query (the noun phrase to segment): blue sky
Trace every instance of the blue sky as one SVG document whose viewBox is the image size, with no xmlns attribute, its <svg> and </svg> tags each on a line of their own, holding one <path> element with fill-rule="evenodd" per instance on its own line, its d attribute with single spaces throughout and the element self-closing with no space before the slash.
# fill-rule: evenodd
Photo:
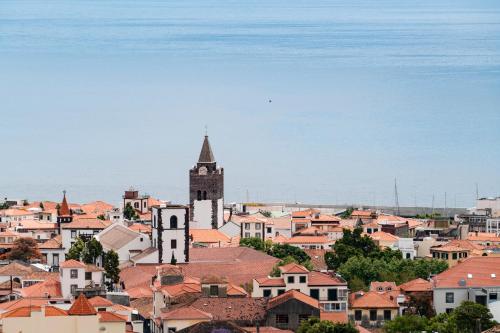
<svg viewBox="0 0 500 333">
<path fill-rule="evenodd" d="M 449 206 L 472 206 L 476 181 L 483 196 L 499 195 L 500 133 L 500 5 L 492 1 L 414 2 L 383 1 L 378 8 L 366 1 L 251 2 L 193 1 L 180 2 L 75 2 L 55 1 L 48 3 L 6 1 L 0 14 L 0 83 L 1 117 L 0 148 L 3 153 L 0 196 L 57 199 L 64 188 L 75 201 L 101 199 L 117 203 L 123 190 L 132 185 L 161 198 L 185 203 L 188 193 L 188 168 L 196 162 L 206 125 L 215 154 L 226 173 L 226 201 L 244 201 L 247 189 L 251 200 L 383 204 L 393 204 L 393 178 L 398 177 L 401 204 L 430 205 L 433 194 L 437 205 L 442 205 L 447 191 Z"/>
</svg>

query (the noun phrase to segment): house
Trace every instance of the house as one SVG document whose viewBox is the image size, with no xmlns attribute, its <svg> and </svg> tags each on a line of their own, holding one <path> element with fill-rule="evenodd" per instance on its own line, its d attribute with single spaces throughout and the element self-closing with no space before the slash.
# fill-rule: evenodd
<svg viewBox="0 0 500 333">
<path fill-rule="evenodd" d="M 319 301 L 320 310 L 330 312 L 347 312 L 348 291 L 347 284 L 344 280 L 337 276 L 321 272 L 309 271 L 304 267 L 294 263 L 279 267 L 281 277 L 269 277 L 254 279 L 253 284 L 252 297 L 273 297 L 278 296 L 292 289 L 297 290 Z"/>
<path fill-rule="evenodd" d="M 419 278 L 409 281 L 398 286 L 401 292 L 401 293 L 405 295 L 408 301 L 408 306 L 411 306 L 411 301 L 417 301 L 420 303 L 425 303 L 432 307 L 433 305 L 432 301 L 433 299 L 433 287 L 432 282 Z M 405 314 L 407 310 L 415 314 L 417 309 L 405 309 Z"/>
<path fill-rule="evenodd" d="M 301 321 L 306 320 L 311 317 L 320 317 L 320 309 L 318 300 L 311 297 L 296 290 L 291 289 L 280 295 L 270 299 L 267 305 L 267 325 L 282 329 L 286 329 L 295 331 L 299 326 Z"/>
<path fill-rule="evenodd" d="M 266 221 L 264 219 L 260 219 L 251 215 L 247 215 L 242 218 L 240 222 L 240 234 L 241 238 L 257 238 L 265 240 L 266 225 Z"/>
<path fill-rule="evenodd" d="M 500 236 L 495 233 L 487 233 L 471 232 L 469 233 L 468 234 L 467 239 L 475 244 L 480 245 L 485 247 L 490 246 L 500 246 Z"/>
<path fill-rule="evenodd" d="M 354 322 L 356 325 L 360 325 L 364 327 L 381 327 L 385 321 L 391 320 L 399 315 L 399 305 L 396 298 L 394 298 L 392 291 L 385 290 L 379 291 L 380 290 L 371 290 L 367 292 L 359 291 L 350 295 L 349 308 L 349 320 Z"/>
<path fill-rule="evenodd" d="M 133 188 L 128 189 L 130 190 L 125 191 L 125 193 L 123 196 L 123 208 L 124 208 L 129 204 L 140 214 L 144 214 L 148 212 L 149 212 L 150 208 L 149 202 L 150 196 L 148 195 L 139 195 L 139 191 L 138 191 Z"/>
<path fill-rule="evenodd" d="M 466 259 L 434 277 L 432 280 L 433 286 L 433 301 L 435 309 L 438 314 L 448 312 L 450 312 L 464 301 L 472 301 L 489 307 L 492 303 L 497 302 L 500 290 L 500 283 L 498 279 L 500 275 L 500 257 L 479 256 Z"/>
<path fill-rule="evenodd" d="M 62 244 L 62 237 L 63 236 L 59 235 L 55 237 L 46 241 L 38 246 L 39 250 L 43 257 L 43 262 L 49 266 L 54 270 L 57 271 L 59 267 L 60 263 L 62 263 L 65 259 L 65 249 Z"/>
<path fill-rule="evenodd" d="M 231 242 L 231 237 L 229 237 L 220 231 L 216 229 L 191 229 L 190 234 L 191 246 L 204 247 L 225 247 L 230 246 Z"/>
<path fill-rule="evenodd" d="M 129 261 L 132 256 L 143 251 L 151 246 L 151 241 L 147 235 L 132 230 L 122 224 L 114 223 L 94 236 L 102 245 L 104 252 L 113 251 L 117 253 L 119 258 L 119 262 L 122 263 Z"/>
<path fill-rule="evenodd" d="M 56 223 L 48 222 L 42 222 L 34 220 L 25 220 L 21 221 L 12 223 L 13 229 L 20 234 L 21 237 L 29 237 L 34 239 L 40 242 L 50 239 L 56 235 L 58 229 Z"/>
<path fill-rule="evenodd" d="M 77 333 L 82 332 L 97 333 L 101 332 L 118 333 L 125 333 L 125 329 L 126 319 L 114 314 L 97 312 L 90 304 L 82 293 L 67 311 L 55 306 L 47 305 L 20 307 L 9 311 L 2 314 L 2 332 L 7 333 L 16 333 L 20 332 L 27 333 L 63 332 L 68 333 Z"/>
<path fill-rule="evenodd" d="M 112 222 L 103 220 L 96 218 L 75 217 L 77 216 L 71 218 L 71 222 L 62 222 L 61 227 L 62 245 L 65 250 L 65 253 L 67 253 L 73 244 L 76 242 L 77 238 L 90 239 L 109 226 Z"/>
<path fill-rule="evenodd" d="M 104 284 L 103 269 L 94 265 L 88 265 L 78 261 L 71 259 L 63 262 L 60 266 L 60 277 L 62 296 L 63 298 L 68 299 L 79 294 L 80 292 L 84 292 L 90 295 L 99 295 L 104 292 L 103 285 Z"/>
<path fill-rule="evenodd" d="M 325 235 L 321 236 L 294 236 L 288 239 L 284 240 L 284 244 L 287 244 L 298 247 L 302 249 L 330 249 L 335 242 L 335 241 L 330 239 Z"/>
<path fill-rule="evenodd" d="M 34 218 L 34 213 L 31 211 L 23 209 L 15 208 L 10 208 L 8 209 L 0 210 L 0 222 L 7 222 L 5 223 L 17 222 L 25 220 L 33 220 Z"/>
<path fill-rule="evenodd" d="M 430 253 L 432 258 L 444 260 L 448 262 L 449 267 L 456 265 L 460 261 L 471 256 L 481 256 L 484 252 L 484 247 L 480 245 L 475 244 L 468 240 L 453 240 L 444 244 L 434 246 L 430 248 Z"/>
</svg>

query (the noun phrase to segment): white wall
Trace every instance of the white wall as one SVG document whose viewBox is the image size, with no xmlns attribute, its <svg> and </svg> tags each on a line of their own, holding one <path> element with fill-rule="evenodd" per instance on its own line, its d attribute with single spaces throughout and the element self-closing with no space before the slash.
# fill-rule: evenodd
<svg viewBox="0 0 500 333">
<path fill-rule="evenodd" d="M 71 278 L 71 270 L 75 268 L 60 268 L 60 273 L 61 289 L 63 298 L 67 299 L 71 298 L 71 285 L 77 285 L 77 288 L 85 288 L 85 268 L 76 268 L 78 272 L 77 278 Z"/>
<path fill-rule="evenodd" d="M 195 229 L 212 229 L 212 220 L 211 222 L 212 214 L 212 200 L 195 200 L 194 203 L 193 220 L 192 227 Z"/>
<path fill-rule="evenodd" d="M 185 259 L 186 231 L 185 232 L 186 209 L 183 207 L 168 207 L 164 208 L 153 208 L 153 247 L 156 239 L 156 248 L 158 248 L 158 220 L 157 216 L 155 221 L 155 217 L 160 211 L 162 215 L 162 225 L 163 229 L 162 234 L 162 250 L 163 248 L 162 259 L 162 263 L 170 263 L 173 252 L 178 264 L 179 263 L 184 263 Z M 170 229 L 170 219 L 174 214 L 177 218 L 177 229 Z M 171 248 L 171 240 L 176 240 L 176 248 Z"/>
</svg>

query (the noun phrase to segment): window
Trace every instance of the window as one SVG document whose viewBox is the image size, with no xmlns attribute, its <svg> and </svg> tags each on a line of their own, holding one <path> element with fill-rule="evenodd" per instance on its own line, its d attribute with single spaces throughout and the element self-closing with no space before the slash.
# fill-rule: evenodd
<svg viewBox="0 0 500 333">
<path fill-rule="evenodd" d="M 98 312 L 102 312 L 106 311 L 106 308 L 98 308 L 97 312 L 98 310 Z"/>
<path fill-rule="evenodd" d="M 207 191 L 203 191 L 203 200 L 207 200 Z"/>
<path fill-rule="evenodd" d="M 170 217 L 170 229 L 177 229 L 178 227 L 178 221 L 177 216 L 174 215 Z"/>
<path fill-rule="evenodd" d="M 76 230 L 71 230 L 71 238 L 76 238 Z"/>
<path fill-rule="evenodd" d="M 278 289 L 277 294 L 278 296 L 284 294 L 285 293 L 285 289 Z"/>
<path fill-rule="evenodd" d="M 446 308 L 445 312 L 448 314 L 450 314 L 453 310 L 453 308 Z"/>
<path fill-rule="evenodd" d="M 177 247 L 177 240 L 173 239 L 171 241 L 171 249 L 176 249 Z"/>
<path fill-rule="evenodd" d="M 256 223 L 255 225 L 255 229 L 257 230 L 261 230 L 261 224 L 260 223 Z"/>
<path fill-rule="evenodd" d="M 272 228 L 268 227 L 266 232 L 270 234 L 271 232 L 272 234 Z"/>
<path fill-rule="evenodd" d="M 211 285 L 210 288 L 210 296 L 218 296 L 219 294 L 219 289 L 217 285 Z"/>
<path fill-rule="evenodd" d="M 202 195 L 200 190 L 198 190 L 197 193 L 197 199 L 198 201 L 202 200 Z"/>
<path fill-rule="evenodd" d="M 302 283 L 306 283 L 306 276 L 300 276 L 299 278 L 299 282 Z"/>
<path fill-rule="evenodd" d="M 287 278 L 287 282 L 290 283 L 294 283 L 295 282 L 294 277 L 295 276 L 288 276 Z"/>
<path fill-rule="evenodd" d="M 489 296 L 490 301 L 496 301 L 498 298 L 498 294 L 496 293 L 490 293 Z"/>
<path fill-rule="evenodd" d="M 250 228 L 250 223 L 245 223 L 245 230 L 249 230 Z"/>
<path fill-rule="evenodd" d="M 70 287 L 71 294 L 73 294 L 73 296 L 76 292 L 77 286 L 76 284 L 72 284 Z"/>
<path fill-rule="evenodd" d="M 315 299 L 319 300 L 319 289 L 310 289 L 310 296 Z"/>
<path fill-rule="evenodd" d="M 92 273 L 90 272 L 85 272 L 85 280 L 91 280 L 92 278 Z"/>
<path fill-rule="evenodd" d="M 146 208 L 147 204 L 147 202 L 143 202 L 143 207 Z"/>
<path fill-rule="evenodd" d="M 371 321 L 376 321 L 377 319 L 377 310 L 370 310 L 369 314 L 370 320 Z"/>
<path fill-rule="evenodd" d="M 384 320 L 391 320 L 391 310 L 384 310 Z"/>
<path fill-rule="evenodd" d="M 134 203 L 134 208 L 139 209 L 139 203 L 137 202 Z"/>
<path fill-rule="evenodd" d="M 71 279 L 75 279 L 78 278 L 78 270 L 76 269 L 71 269 L 70 272 L 70 277 Z"/>
<path fill-rule="evenodd" d="M 245 233 L 245 238 L 250 238 L 250 233 L 248 232 Z"/>
<path fill-rule="evenodd" d="M 337 293 L 337 289 L 328 289 L 328 300 L 331 301 L 336 301 L 338 300 Z"/>
<path fill-rule="evenodd" d="M 411 259 L 411 254 L 410 253 L 406 253 L 406 259 Z"/>
<path fill-rule="evenodd" d="M 362 319 L 362 311 L 360 310 L 355 310 L 354 317 L 356 322 L 357 321 L 361 321 Z"/>
<path fill-rule="evenodd" d="M 281 325 L 287 325 L 288 323 L 288 315 L 286 314 L 276 314 L 276 324 Z"/>
<path fill-rule="evenodd" d="M 454 303 L 454 293 L 452 292 L 447 292 L 445 297 L 446 299 L 446 303 Z"/>
<path fill-rule="evenodd" d="M 263 297 L 270 297 L 271 295 L 271 289 L 264 289 L 263 292 Z"/>
<path fill-rule="evenodd" d="M 452 258 L 453 260 L 457 260 L 457 253 L 455 252 L 453 253 L 452 254 Z"/>
<path fill-rule="evenodd" d="M 261 238 L 261 233 L 259 232 L 258 231 L 255 235 L 256 238 Z"/>
</svg>

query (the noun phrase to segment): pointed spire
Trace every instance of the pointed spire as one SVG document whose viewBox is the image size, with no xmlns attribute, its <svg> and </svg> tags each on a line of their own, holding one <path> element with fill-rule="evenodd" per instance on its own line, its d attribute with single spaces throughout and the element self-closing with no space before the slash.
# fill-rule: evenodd
<svg viewBox="0 0 500 333">
<path fill-rule="evenodd" d="M 63 194 L 63 200 L 60 206 L 60 208 L 58 214 L 61 216 L 68 216 L 70 215 L 70 211 L 69 206 L 66 199 L 66 192 L 64 189 Z"/>
<path fill-rule="evenodd" d="M 198 163 L 215 163 L 215 159 L 212 150 L 208 139 L 208 135 L 205 135 L 204 141 L 202 147 L 202 149 L 200 153 Z"/>
</svg>

